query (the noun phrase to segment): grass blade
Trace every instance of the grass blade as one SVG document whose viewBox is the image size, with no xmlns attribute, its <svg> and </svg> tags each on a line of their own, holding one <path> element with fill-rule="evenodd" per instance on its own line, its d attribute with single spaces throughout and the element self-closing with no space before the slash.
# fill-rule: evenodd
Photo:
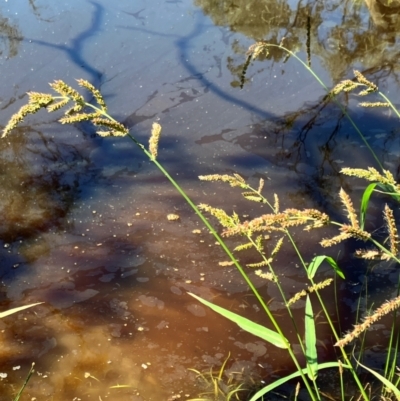
<svg viewBox="0 0 400 401">
<path fill-rule="evenodd" d="M 400 391 L 394 384 L 384 377 L 377 372 L 371 369 L 357 361 L 358 364 L 372 374 L 386 386 L 395 396 L 397 400 L 400 400 Z"/>
<path fill-rule="evenodd" d="M 38 302 L 40 303 L 36 303 L 19 307 L 8 310 L 0 313 L 0 318 L 3 318 L 10 315 L 26 309 L 44 303 L 42 302 Z"/>
<path fill-rule="evenodd" d="M 192 293 L 187 293 L 202 303 L 221 315 L 235 323 L 244 330 L 278 347 L 284 349 L 288 349 L 289 345 L 288 341 L 280 335 L 280 334 L 241 316 L 227 310 L 203 299 Z"/>
<path fill-rule="evenodd" d="M 230 352 L 229 352 L 227 357 L 224 361 L 220 369 L 219 375 L 218 376 L 218 380 L 222 380 L 222 376 L 225 369 L 226 364 L 230 357 Z"/>
<path fill-rule="evenodd" d="M 331 266 L 338 275 L 343 279 L 345 278 L 344 274 L 336 262 L 332 257 L 324 255 L 321 255 L 314 257 L 310 263 L 307 269 L 308 277 L 309 279 L 313 279 L 320 265 L 325 261 L 331 265 Z"/>
<path fill-rule="evenodd" d="M 317 377 L 318 371 L 317 353 L 316 344 L 316 337 L 315 324 L 312 306 L 309 295 L 307 295 L 305 311 L 305 338 L 306 356 L 308 371 L 308 376 L 310 380 L 315 381 Z"/>
<path fill-rule="evenodd" d="M 377 184 L 378 183 L 370 183 L 366 188 L 364 191 L 361 201 L 360 212 L 360 227 L 363 231 L 364 230 L 365 220 L 368 207 L 370 198 Z"/>
<path fill-rule="evenodd" d="M 290 380 L 295 378 L 301 376 L 302 373 L 307 375 L 308 368 L 303 368 L 302 372 L 298 371 L 294 372 L 294 373 L 277 380 L 263 388 L 253 395 L 249 401 L 257 401 L 266 394 L 271 391 Z M 326 363 L 319 364 L 319 370 L 330 368 L 335 368 L 339 366 L 339 362 L 328 362 Z M 342 368 L 350 369 L 350 366 L 342 364 Z"/>
</svg>

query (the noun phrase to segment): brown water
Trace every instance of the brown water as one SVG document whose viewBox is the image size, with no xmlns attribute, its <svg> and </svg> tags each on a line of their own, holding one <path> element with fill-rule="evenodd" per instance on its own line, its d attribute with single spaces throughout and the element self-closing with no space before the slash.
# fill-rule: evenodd
<svg viewBox="0 0 400 401">
<path fill-rule="evenodd" d="M 186 292 L 192 292 L 264 324 L 269 324 L 235 268 L 218 266 L 227 257 L 176 192 L 128 140 L 98 139 L 90 126 L 67 127 L 55 124 L 56 117 L 41 112 L 0 143 L 0 261 L 2 310 L 35 302 L 44 304 L 0 321 L 2 346 L 0 350 L 1 400 L 11 400 L 22 384 L 33 361 L 37 367 L 22 399 L 71 400 L 166 400 L 173 396 L 196 397 L 200 388 L 190 367 L 201 371 L 220 366 L 230 351 L 228 371 L 241 372 L 252 387 L 293 369 L 288 357 L 280 350 L 246 333 L 196 302 Z M 153 120 L 164 126 L 159 158 L 196 203 L 205 202 L 252 217 L 267 210 L 260 205 L 244 203 L 238 191 L 222 185 L 198 182 L 197 175 L 238 172 L 256 184 L 260 176 L 267 180 L 266 194 L 279 194 L 282 207 L 315 207 L 340 216 L 337 192 L 341 185 L 356 198 L 362 186 L 338 174 L 342 166 L 361 167 L 372 165 L 373 159 L 336 107 L 323 101 L 325 92 L 298 63 L 278 52 L 249 66 L 243 91 L 238 86 L 248 46 L 260 38 L 277 43 L 285 36 L 289 47 L 305 60 L 306 20 L 310 15 L 312 66 L 329 86 L 349 76 L 355 67 L 363 71 L 398 103 L 398 40 L 396 15 L 378 5 L 340 1 L 319 3 L 272 2 L 160 1 L 80 2 L 29 1 L 21 3 L 6 2 L 0 6 L 2 41 L 1 116 L 3 123 L 26 101 L 25 91 L 48 91 L 47 82 L 60 78 L 73 85 L 75 78 L 86 78 L 103 91 L 112 114 L 131 128 L 131 133 L 146 143 Z M 398 173 L 400 145 L 396 118 L 384 110 L 369 112 L 357 107 L 358 99 L 350 96 L 347 106 L 387 168 Z M 350 280 L 338 287 L 344 301 L 342 319 L 345 327 L 364 277 L 352 259 L 342 257 L 352 249 L 350 244 L 331 251 L 342 262 Z M 304 277 L 293 252 L 288 246 L 276 261 L 284 288 L 290 296 L 302 288 Z M 287 325 L 277 289 L 249 273 L 292 340 L 292 327 Z M 297 238 L 307 260 L 322 250 L 316 244 L 322 233 L 306 236 L 299 232 Z M 396 279 L 393 269 L 383 275 L 388 280 L 369 295 L 378 302 L 391 292 Z M 329 358 L 331 340 L 322 324 L 318 329 L 321 358 Z M 169 212 L 180 215 L 179 221 L 167 221 Z M 380 218 L 377 211 L 370 221 L 379 228 Z M 299 304 L 298 323 L 303 324 L 303 304 Z M 371 360 L 380 351 L 371 348 Z M 327 268 L 320 277 L 332 275 Z"/>
</svg>

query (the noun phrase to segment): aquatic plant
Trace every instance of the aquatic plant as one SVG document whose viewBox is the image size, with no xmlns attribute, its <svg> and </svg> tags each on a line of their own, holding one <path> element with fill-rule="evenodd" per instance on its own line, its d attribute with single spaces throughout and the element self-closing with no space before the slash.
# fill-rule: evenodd
<svg viewBox="0 0 400 401">
<path fill-rule="evenodd" d="M 251 246 L 259 254 L 260 262 L 246 266 L 257 268 L 256 274 L 277 286 L 298 338 L 299 344 L 307 362 L 307 367 L 303 371 L 311 382 L 315 382 L 320 370 L 328 368 L 349 369 L 358 384 L 359 380 L 356 370 L 344 348 L 363 334 L 382 317 L 400 308 L 400 295 L 387 301 L 373 311 L 349 332 L 341 336 L 337 330 L 327 310 L 320 291 L 333 283 L 332 277 L 319 282 L 314 281 L 317 271 L 324 261 L 329 263 L 335 273 L 341 278 L 345 278 L 344 274 L 337 264 L 331 257 L 324 255 L 315 256 L 308 264 L 303 258 L 289 230 L 293 227 L 302 227 L 306 232 L 329 225 L 337 226 L 340 233 L 330 238 L 323 238 L 319 243 L 324 247 L 329 247 L 351 238 L 373 245 L 355 252 L 358 257 L 368 259 L 392 260 L 399 263 L 398 252 L 399 238 L 392 210 L 386 204 L 383 212 L 388 238 L 383 245 L 361 226 L 351 199 L 342 188 L 339 193 L 348 221 L 344 223 L 333 221 L 325 214 L 313 209 L 300 210 L 294 209 L 278 210 L 279 199 L 275 193 L 273 205 L 259 191 L 253 188 L 243 180 L 240 187 L 246 191 L 241 194 L 246 198 L 253 200 L 257 197 L 257 201 L 266 204 L 272 209 L 272 213 L 262 215 L 252 220 L 241 222 L 236 214 L 229 216 L 223 211 L 207 205 L 201 205 L 202 209 L 214 216 L 224 228 L 223 237 L 239 236 L 245 238 L 245 242 L 234 249 L 239 252 Z M 294 248 L 311 284 L 288 299 L 274 267 L 274 259 L 282 247 L 281 237 L 268 256 L 265 250 L 263 233 L 273 232 L 283 233 Z M 339 347 L 344 362 L 319 363 L 316 345 L 316 335 L 315 320 L 310 297 L 310 293 L 315 293 L 335 340 L 334 346 Z M 284 333 L 274 324 L 278 338 L 266 337 L 257 324 L 192 294 L 189 294 L 216 312 L 238 324 L 243 329 L 281 348 L 292 346 L 284 340 Z M 397 346 L 399 333 L 395 329 L 396 316 L 395 314 L 389 343 L 396 341 L 396 352 L 388 354 L 386 371 L 384 377 L 375 371 L 370 370 L 396 397 L 400 396 L 398 388 L 399 381 L 395 374 L 397 358 Z M 305 296 L 306 300 L 304 320 L 305 324 L 304 339 L 295 321 L 291 306 Z M 279 385 L 300 375 L 299 371 L 265 387 L 252 397 L 250 401 L 255 401 Z M 209 181 L 224 181 L 234 185 L 237 181 L 237 174 L 229 178 L 216 175 L 199 178 Z M 355 174 L 359 177 L 368 174 L 368 170 L 363 170 L 343 169 L 348 174 Z M 363 201 L 367 205 L 362 214 L 364 222 L 370 195 L 366 190 Z M 381 181 L 391 173 L 384 171 L 383 175 L 379 175 Z M 368 370 L 359 360 L 355 362 Z M 365 400 L 370 398 L 365 392 Z M 391 194 L 397 196 L 400 192 Z"/>
<path fill-rule="evenodd" d="M 229 373 L 225 372 L 227 363 L 230 357 L 230 353 L 222 364 L 220 368 L 216 373 L 211 367 L 210 370 L 203 372 L 190 368 L 189 370 L 195 373 L 202 389 L 202 391 L 197 398 L 188 399 L 188 401 L 225 401 L 240 400 L 239 396 L 240 392 L 248 392 L 243 379 L 239 380 L 236 375 L 242 376 L 241 372 Z"/>
<path fill-rule="evenodd" d="M 390 172 L 384 169 L 369 144 L 347 112 L 343 109 L 363 141 L 373 154 L 381 171 L 372 168 L 364 169 L 343 169 L 343 173 L 367 179 L 371 182 L 367 187 L 362 198 L 359 218 L 349 195 L 342 189 L 339 194 L 347 219 L 346 223 L 334 221 L 326 214 L 314 209 L 303 210 L 292 208 L 281 211 L 279 199 L 276 193 L 271 201 L 263 195 L 264 180 L 260 180 L 257 188 L 253 188 L 240 174 L 200 176 L 204 181 L 221 181 L 243 190 L 242 195 L 246 200 L 268 205 L 272 211 L 249 221 L 241 221 L 236 213 L 229 215 L 226 211 L 204 204 L 196 206 L 179 185 L 157 160 L 158 146 L 162 127 L 157 123 L 153 125 L 148 148 L 139 142 L 124 126 L 109 115 L 106 104 L 100 92 L 85 80 L 78 80 L 78 85 L 89 91 L 96 103 L 88 102 L 80 93 L 62 81 L 56 81 L 50 84 L 56 95 L 44 93 L 30 92 L 28 103 L 15 114 L 3 130 L 3 139 L 27 117 L 44 109 L 52 113 L 70 105 L 59 120 L 63 124 L 72 124 L 88 121 L 98 128 L 99 136 L 123 136 L 131 139 L 168 179 L 188 203 L 213 235 L 242 276 L 266 313 L 272 328 L 266 327 L 218 306 L 193 294 L 189 294 L 216 312 L 238 324 L 242 329 L 272 344 L 288 353 L 296 368 L 296 372 L 270 383 L 252 396 L 251 401 L 256 401 L 275 388 L 296 377 L 300 377 L 311 400 L 320 400 L 322 392 L 317 382 L 318 372 L 324 369 L 336 369 L 339 373 L 341 397 L 345 399 L 343 372 L 347 369 L 356 384 L 363 399 L 368 400 L 372 397 L 365 391 L 365 385 L 360 378 L 358 366 L 362 367 L 375 376 L 382 384 L 381 395 L 387 399 L 394 397 L 400 399 L 399 382 L 396 372 L 396 358 L 400 335 L 396 329 L 396 310 L 400 303 L 399 295 L 374 310 L 365 320 L 357 323 L 352 332 L 344 335 L 336 328 L 323 300 L 322 290 L 333 283 L 333 278 L 316 281 L 317 272 L 322 263 L 329 263 L 335 275 L 344 278 L 344 274 L 333 258 L 326 255 L 315 256 L 308 264 L 304 259 L 291 231 L 294 228 L 308 231 L 331 225 L 338 227 L 338 234 L 320 241 L 322 247 L 329 247 L 349 239 L 354 239 L 371 244 L 372 248 L 359 250 L 356 254 L 365 259 L 377 258 L 400 262 L 397 255 L 399 241 L 392 209 L 386 205 L 384 211 L 384 219 L 388 234 L 388 242 L 380 241 L 365 229 L 365 220 L 371 195 L 381 189 L 396 200 L 400 200 L 400 189 Z M 361 363 L 361 358 L 356 358 L 354 352 L 348 353 L 344 346 L 365 334 L 367 329 L 383 316 L 393 312 L 394 316 L 389 343 L 390 350 L 394 347 L 395 352 L 388 352 L 384 374 L 375 371 Z M 257 274 L 277 286 L 296 334 L 298 344 L 307 364 L 302 367 L 294 350 L 294 344 L 289 341 L 267 304 L 248 276 L 246 268 L 257 268 Z M 288 299 L 274 266 L 275 256 L 281 251 L 285 239 L 294 249 L 305 271 L 309 283 L 304 289 Z M 318 361 L 317 338 L 314 312 L 311 297 L 312 293 L 316 297 L 335 340 L 334 346 L 340 353 L 336 361 L 322 363 Z M 356 81 L 345 80 L 330 91 L 326 87 L 328 99 L 340 104 L 336 98 L 340 93 L 362 88 L 362 96 L 378 91 L 377 87 L 360 73 L 355 71 Z M 292 307 L 300 298 L 305 298 L 304 318 L 305 326 L 304 333 L 296 324 Z M 254 249 L 260 260 L 243 268 L 235 254 L 246 249 Z M 250 61 L 262 50 L 274 45 L 261 42 L 251 48 L 246 68 L 249 68 Z M 222 237 L 240 236 L 246 241 L 231 251 Z M 272 251 L 268 254 L 265 233 L 281 233 Z M 224 228 L 222 236 L 218 234 L 206 217 L 205 212 L 214 216 Z M 209 382 L 214 385 L 214 396 L 220 394 L 220 381 L 210 372 Z M 380 104 L 365 103 L 364 107 L 377 106 L 394 107 L 385 95 L 381 94 L 385 101 Z M 289 54 L 296 58 L 323 84 L 313 71 L 295 55 L 287 50 Z M 236 396 L 237 391 L 229 390 L 230 396 Z"/>
<path fill-rule="evenodd" d="M 19 312 L 26 309 L 33 307 L 37 305 L 42 304 L 42 302 L 37 302 L 39 303 L 35 303 L 14 308 L 8 310 L 3 312 L 0 312 L 0 319 L 11 315 Z M 18 392 L 13 401 L 19 401 L 20 398 L 33 373 L 34 373 L 34 363 L 32 363 L 32 365 L 24 382 L 21 388 Z"/>
<path fill-rule="evenodd" d="M 207 205 L 199 205 L 202 209 L 214 216 L 224 228 L 223 236 L 228 237 L 235 235 L 246 237 L 246 242 L 234 250 L 239 251 L 253 247 L 262 259 L 258 262 L 247 267 L 266 267 L 268 271 L 257 270 L 256 274 L 269 280 L 277 285 L 299 340 L 299 344 L 306 359 L 308 379 L 315 383 L 318 370 L 327 367 L 317 362 L 316 338 L 314 316 L 311 305 L 309 294 L 315 292 L 336 341 L 335 346 L 340 348 L 345 364 L 340 363 L 339 372 L 345 368 L 350 370 L 364 399 L 370 398 L 362 386 L 357 373 L 343 347 L 362 335 L 379 319 L 389 313 L 394 312 L 384 376 L 360 363 L 361 356 L 355 362 L 374 375 L 382 384 L 381 397 L 400 399 L 399 380 L 395 373 L 396 368 L 399 334 L 396 330 L 396 311 L 400 305 L 400 278 L 398 281 L 396 297 L 385 302 L 340 339 L 318 291 L 330 284 L 332 278 L 316 284 L 313 280 L 318 268 L 323 261 L 327 261 L 338 275 L 344 279 L 343 274 L 332 258 L 323 255 L 315 257 L 308 265 L 304 260 L 290 232 L 290 228 L 302 226 L 307 231 L 329 225 L 339 226 L 339 234 L 330 238 L 324 238 L 319 243 L 324 247 L 330 247 L 350 238 L 372 243 L 373 247 L 356 251 L 357 256 L 366 259 L 392 260 L 399 264 L 398 251 L 399 238 L 392 209 L 386 204 L 383 212 L 385 225 L 388 235 L 387 246 L 377 240 L 364 229 L 366 215 L 371 194 L 375 192 L 386 193 L 399 202 L 399 186 L 389 171 L 384 169 L 376 155 L 361 132 L 346 111 L 339 105 L 373 155 L 382 172 L 370 167 L 366 169 L 343 169 L 341 173 L 366 179 L 371 182 L 365 190 L 361 202 L 359 220 L 351 199 L 342 188 L 339 195 L 347 215 L 348 223 L 333 222 L 327 215 L 315 210 L 289 209 L 279 212 L 279 199 L 275 193 L 273 203 L 265 198 L 261 193 L 264 183 L 260 180 L 258 189 L 253 188 L 235 173 L 232 177 L 216 174 L 199 178 L 208 181 L 222 181 L 241 188 L 243 197 L 248 200 L 267 204 L 273 212 L 242 223 L 236 214 L 229 216 L 223 210 Z M 294 248 L 311 284 L 308 288 L 299 292 L 288 301 L 273 266 L 273 258 L 282 246 L 281 237 L 268 259 L 264 250 L 263 233 L 279 232 L 285 234 Z M 248 56 L 242 75 L 243 82 L 251 60 L 270 47 L 280 47 L 301 62 L 327 90 L 329 98 L 337 103 L 336 96 L 342 92 L 348 92 L 362 88 L 358 95 L 362 97 L 377 91 L 385 102 L 361 102 L 362 107 L 389 107 L 400 115 L 390 100 L 382 93 L 378 91 L 378 87 L 358 71 L 354 71 L 356 81 L 344 80 L 329 91 L 310 68 L 294 54 L 280 45 L 273 45 L 263 42 L 259 42 L 249 48 Z M 304 341 L 301 337 L 290 308 L 292 304 L 306 295 Z M 219 307 L 194 295 L 190 294 L 207 306 L 229 319 L 234 321 L 243 329 L 257 335 L 254 330 L 243 318 Z M 255 401 L 276 387 L 277 381 L 265 387 L 252 397 L 250 401 Z M 279 380 L 279 385 L 301 373 L 299 372 Z M 342 398 L 345 398 L 341 373 L 340 373 Z M 273 321 L 277 333 L 282 334 Z M 314 394 L 319 399 L 319 389 Z M 330 367 L 339 367 L 334 362 Z M 383 191 L 377 191 L 375 187 L 380 187 Z M 313 394 L 309 392 L 310 397 L 314 399 Z M 391 351 L 394 343 L 395 349 Z"/>
</svg>

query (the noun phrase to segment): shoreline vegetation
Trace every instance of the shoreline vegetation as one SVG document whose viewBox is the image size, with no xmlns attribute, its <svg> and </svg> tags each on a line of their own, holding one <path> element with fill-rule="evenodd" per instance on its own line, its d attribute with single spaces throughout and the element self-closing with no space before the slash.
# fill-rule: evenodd
<svg viewBox="0 0 400 401">
<path fill-rule="evenodd" d="M 230 215 L 224 210 L 205 204 L 196 205 L 158 160 L 158 146 L 161 136 L 161 125 L 154 122 L 148 146 L 139 142 L 124 125 L 114 119 L 108 112 L 106 103 L 101 93 L 89 82 L 81 79 L 76 81 L 79 87 L 88 91 L 94 103 L 87 101 L 81 93 L 59 79 L 50 84 L 55 94 L 28 92 L 29 100 L 10 120 L 3 130 L 2 139 L 6 137 L 30 115 L 45 109 L 50 113 L 69 107 L 58 121 L 62 124 L 74 124 L 86 121 L 92 123 L 101 137 L 128 137 L 164 175 L 186 201 L 225 252 L 230 264 L 234 265 L 258 301 L 269 323 L 267 327 L 221 307 L 192 293 L 187 294 L 245 330 L 287 353 L 296 368 L 295 372 L 260 387 L 249 396 L 250 401 L 267 400 L 271 391 L 294 379 L 294 399 L 301 397 L 300 390 L 304 390 L 309 400 L 318 401 L 327 397 L 318 380 L 318 373 L 326 369 L 335 371 L 337 394 L 332 394 L 330 399 L 400 400 L 400 378 L 397 363 L 400 334 L 397 311 L 400 306 L 400 277 L 394 290 L 397 295 L 378 306 L 374 305 L 367 316 L 357 317 L 352 330 L 346 333 L 341 331 L 337 323 L 340 319 L 328 312 L 327 302 L 324 298 L 324 288 L 335 285 L 337 279 L 346 280 L 345 273 L 330 255 L 320 254 L 306 261 L 292 234 L 292 228 L 302 229 L 306 232 L 328 226 L 337 227 L 337 234 L 328 238 L 321 238 L 319 244 L 325 249 L 350 239 L 356 240 L 360 246 L 355 255 L 367 262 L 373 260 L 399 263 L 399 238 L 394 212 L 400 200 L 400 187 L 389 170 L 385 169 L 364 135 L 340 102 L 340 95 L 354 93 L 359 97 L 378 96 L 378 101 L 360 102 L 360 106 L 368 108 L 389 108 L 400 118 L 399 111 L 379 88 L 359 71 L 354 71 L 354 78 L 344 80 L 329 90 L 307 63 L 285 47 L 282 42 L 278 45 L 258 41 L 249 48 L 242 75 L 243 86 L 246 72 L 261 54 L 266 54 L 271 47 L 277 47 L 299 62 L 326 89 L 326 99 L 337 105 L 358 134 L 361 141 L 369 150 L 376 163 L 376 167 L 342 168 L 341 174 L 362 179 L 367 182 L 358 209 L 344 188 L 336 188 L 344 211 L 343 221 L 332 220 L 330 216 L 318 210 L 289 208 L 281 210 L 279 197 L 276 193 L 269 198 L 263 195 L 264 180 L 260 179 L 257 187 L 253 187 L 239 173 L 199 176 L 201 181 L 222 182 L 239 189 L 244 200 L 265 204 L 271 211 L 250 220 L 243 220 L 234 212 Z M 366 337 L 370 328 L 385 315 L 393 315 L 386 346 L 387 352 L 383 368 L 379 371 L 362 363 Z M 293 248 L 308 280 L 308 284 L 300 291 L 289 299 L 277 274 L 276 257 L 287 245 Z M 297 340 L 296 344 L 290 342 L 267 303 L 257 290 L 248 273 L 255 270 L 256 274 L 277 287 L 288 318 L 292 323 Z M 246 388 L 242 383 L 223 385 L 224 370 L 228 357 L 218 373 L 203 374 L 195 370 L 215 391 L 206 391 L 193 400 L 241 400 Z M 331 332 L 332 342 L 329 346 L 337 356 L 336 360 L 322 361 L 317 346 L 318 342 L 314 310 L 317 303 Z M 367 213 L 372 195 L 382 197 L 387 201 L 382 212 L 386 238 L 382 239 L 366 229 Z M 259 260 L 255 263 L 242 265 L 236 255 L 245 250 L 252 250 Z M 332 277 L 322 279 L 318 277 L 319 267 L 328 264 L 332 269 Z M 229 249 L 225 239 L 233 236 L 242 238 L 242 243 L 233 250 Z M 212 216 L 223 228 L 220 235 L 206 216 Z M 304 313 L 304 330 L 296 323 L 295 314 Z M 294 311 L 293 305 L 301 299 L 306 300 L 304 309 Z M 351 381 L 359 393 L 346 394 L 346 389 Z M 279 238 L 272 246 L 268 236 L 272 233 L 277 234 Z M 302 359 L 294 350 L 294 346 L 301 348 Z"/>
</svg>

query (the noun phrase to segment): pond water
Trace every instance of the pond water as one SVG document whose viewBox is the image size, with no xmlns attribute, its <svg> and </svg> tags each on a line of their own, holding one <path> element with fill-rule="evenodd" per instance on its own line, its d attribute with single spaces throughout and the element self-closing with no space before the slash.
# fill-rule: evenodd
<svg viewBox="0 0 400 401">
<path fill-rule="evenodd" d="M 310 39 L 311 66 L 329 87 L 350 76 L 355 67 L 378 85 L 395 104 L 399 104 L 399 10 L 371 1 L 326 1 L 322 2 L 239 0 L 106 1 L 5 0 L 0 4 L 1 96 L 0 116 L 3 125 L 26 101 L 27 91 L 48 92 L 48 83 L 58 78 L 74 86 L 77 78 L 85 78 L 102 91 L 112 115 L 127 126 L 135 137 L 146 144 L 154 120 L 164 127 L 158 158 L 196 203 L 205 203 L 254 217 L 266 210 L 259 205 L 245 202 L 237 190 L 218 184 L 199 182 L 198 175 L 237 172 L 253 183 L 264 177 L 268 194 L 278 193 L 283 207 L 314 207 L 342 219 L 337 193 L 341 186 L 357 199 L 364 184 L 339 174 L 340 168 L 376 166 L 373 157 L 337 106 L 326 101 L 325 92 L 309 72 L 295 60 L 276 50 L 250 64 L 242 90 L 239 85 L 248 47 L 260 39 L 277 44 L 285 36 L 285 45 L 307 61 L 306 42 Z M 0 238 L 1 310 L 37 302 L 44 304 L 1 320 L 0 400 L 11 400 L 25 379 L 33 361 L 37 369 L 24 393 L 25 400 L 161 400 L 196 397 L 199 391 L 192 368 L 202 371 L 220 366 L 230 352 L 229 370 L 253 379 L 254 385 L 293 369 L 290 360 L 281 350 L 247 334 L 187 296 L 189 291 L 267 325 L 266 319 L 235 268 L 218 266 L 227 257 L 169 183 L 128 139 L 102 139 L 87 125 L 67 126 L 56 124 L 57 116 L 43 112 L 29 119 L 0 143 Z M 399 174 L 400 137 L 396 117 L 385 109 L 366 110 L 358 107 L 359 98 L 350 94 L 343 100 L 385 167 Z M 343 264 L 350 281 L 337 287 L 345 301 L 342 318 L 350 327 L 352 306 L 364 277 L 349 253 L 353 246 L 344 244 L 330 251 Z M 302 288 L 304 276 L 290 247 L 276 259 L 282 283 L 290 295 Z M 286 324 L 276 288 L 250 273 L 282 325 Z M 370 295 L 377 302 L 390 296 L 398 279 L 390 268 Z M 297 236 L 306 261 L 322 250 L 317 243 L 321 232 Z M 329 336 L 319 329 L 321 354 L 329 359 Z M 370 219 L 377 229 L 382 224 L 378 208 Z M 170 212 L 181 216 L 177 222 L 166 219 Z M 301 323 L 304 311 L 301 303 L 298 318 Z M 332 276 L 328 268 L 320 276 Z"/>
</svg>

